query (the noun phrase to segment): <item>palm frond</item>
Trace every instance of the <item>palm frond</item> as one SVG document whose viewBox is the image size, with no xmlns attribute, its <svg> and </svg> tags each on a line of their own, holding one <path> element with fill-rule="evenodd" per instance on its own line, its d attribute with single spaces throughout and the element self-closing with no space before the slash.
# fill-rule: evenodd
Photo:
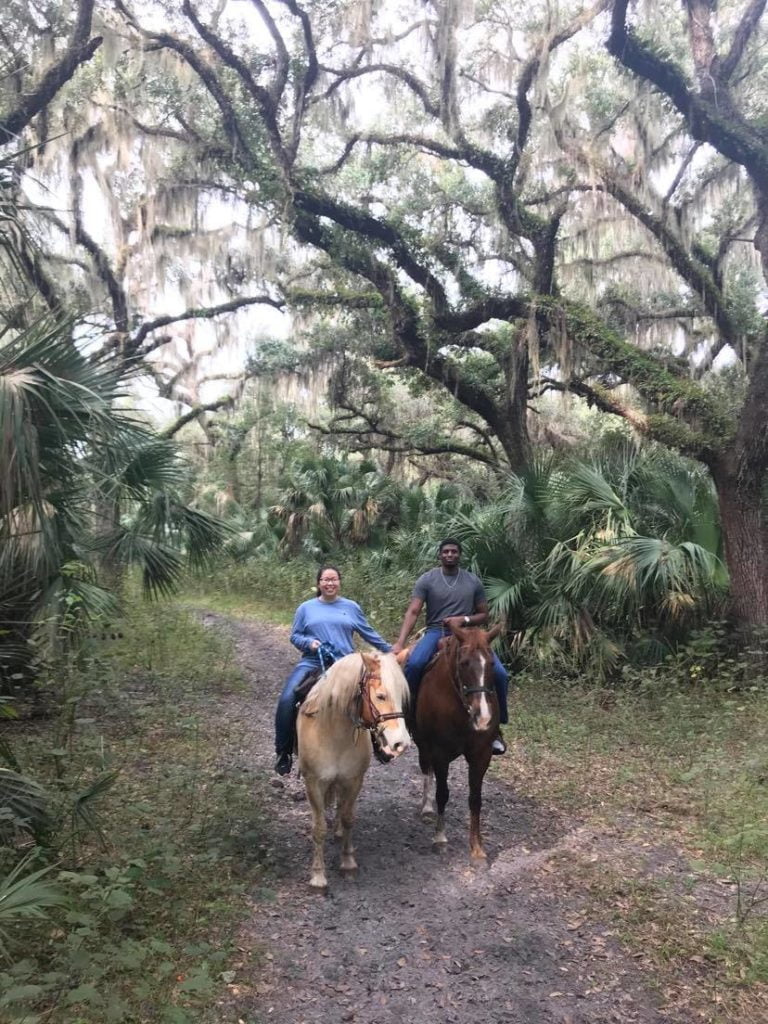
<svg viewBox="0 0 768 1024">
<path fill-rule="evenodd" d="M 8 935 L 6 928 L 21 919 L 36 918 L 45 918 L 48 909 L 67 905 L 67 896 L 61 886 L 54 882 L 42 880 L 54 869 L 50 866 L 33 871 L 28 871 L 36 856 L 34 850 L 15 866 L 10 873 L 0 880 L 0 948 L 4 953 L 7 949 Z"/>
<path fill-rule="evenodd" d="M 0 819 L 0 838 L 8 838 L 19 828 L 26 828 L 35 833 L 43 831 L 51 824 L 47 808 L 48 798 L 41 786 L 32 779 L 12 769 L 0 767 L 0 811 L 6 812 Z"/>
</svg>

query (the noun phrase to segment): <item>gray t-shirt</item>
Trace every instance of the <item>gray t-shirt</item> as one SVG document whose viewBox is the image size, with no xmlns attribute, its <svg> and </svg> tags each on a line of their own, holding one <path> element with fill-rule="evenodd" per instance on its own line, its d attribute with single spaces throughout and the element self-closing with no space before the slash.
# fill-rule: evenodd
<svg viewBox="0 0 768 1024">
<path fill-rule="evenodd" d="M 460 568 L 457 576 L 445 575 L 440 567 L 428 571 L 418 578 L 413 589 L 412 598 L 417 598 L 425 602 L 427 627 L 441 625 L 445 617 L 471 615 L 476 611 L 478 603 L 484 603 L 486 598 L 482 582 L 475 574 Z"/>
</svg>

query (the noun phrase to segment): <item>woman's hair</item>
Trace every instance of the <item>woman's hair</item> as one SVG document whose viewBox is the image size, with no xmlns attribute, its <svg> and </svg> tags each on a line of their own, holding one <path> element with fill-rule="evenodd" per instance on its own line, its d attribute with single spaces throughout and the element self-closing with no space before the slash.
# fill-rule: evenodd
<svg viewBox="0 0 768 1024">
<path fill-rule="evenodd" d="M 338 575 L 340 583 L 342 578 L 340 571 L 336 566 L 329 564 L 324 564 L 319 569 L 316 578 L 316 594 L 319 598 L 321 592 L 319 587 L 319 583 L 323 573 L 329 570 L 333 571 Z"/>
<path fill-rule="evenodd" d="M 457 547 L 460 554 L 462 553 L 462 546 L 460 542 L 454 538 L 448 537 L 441 541 L 438 547 L 438 553 L 441 553 L 445 546 L 451 545 Z"/>
</svg>

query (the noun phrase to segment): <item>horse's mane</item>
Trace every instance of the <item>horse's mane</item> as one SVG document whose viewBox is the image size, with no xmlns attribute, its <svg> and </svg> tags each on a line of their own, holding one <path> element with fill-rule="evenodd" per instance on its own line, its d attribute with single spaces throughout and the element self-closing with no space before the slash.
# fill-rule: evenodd
<svg viewBox="0 0 768 1024">
<path fill-rule="evenodd" d="M 337 712 L 346 714 L 356 700 L 359 692 L 359 680 L 364 667 L 362 655 L 358 653 L 352 653 L 336 661 L 317 682 L 302 705 L 301 712 L 308 715 L 312 715 L 322 712 Z M 373 655 L 379 660 L 382 684 L 395 702 L 404 707 L 409 695 L 408 685 L 394 655 L 377 652 Z"/>
</svg>

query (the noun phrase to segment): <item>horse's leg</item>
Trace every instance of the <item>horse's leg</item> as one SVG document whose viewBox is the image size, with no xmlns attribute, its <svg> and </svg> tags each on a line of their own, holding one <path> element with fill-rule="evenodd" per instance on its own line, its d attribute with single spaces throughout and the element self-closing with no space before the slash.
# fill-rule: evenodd
<svg viewBox="0 0 768 1024">
<path fill-rule="evenodd" d="M 434 774 L 431 769 L 427 769 L 423 776 L 423 789 L 421 815 L 422 819 L 431 819 L 437 814 L 434 793 Z"/>
<path fill-rule="evenodd" d="M 358 778 L 349 780 L 342 784 L 337 784 L 339 793 L 338 812 L 338 822 L 340 827 L 341 849 L 340 868 L 342 872 L 351 872 L 356 870 L 358 866 L 354 856 L 354 849 L 351 838 L 351 834 L 354 818 L 355 805 L 361 788 L 364 776 L 364 771 Z"/>
<path fill-rule="evenodd" d="M 436 814 L 436 807 L 434 797 L 434 774 L 431 761 L 424 746 L 419 747 L 419 764 L 423 777 L 423 788 L 421 812 L 422 819 L 432 819 Z"/>
<path fill-rule="evenodd" d="M 325 816 L 326 796 L 326 787 L 316 779 L 305 776 L 305 786 L 311 808 L 313 820 L 312 834 L 313 844 L 313 856 L 309 886 L 319 889 L 327 889 L 327 880 L 325 872 L 324 853 L 324 845 L 327 829 Z"/>
<path fill-rule="evenodd" d="M 437 812 L 435 830 L 432 843 L 437 846 L 444 846 L 448 841 L 445 833 L 444 814 L 449 797 L 448 777 L 449 763 L 439 763 L 434 766 L 436 785 L 436 795 Z"/>
<path fill-rule="evenodd" d="M 491 754 L 490 750 L 483 752 L 480 758 L 468 759 L 470 827 L 470 860 L 479 864 L 486 863 L 487 857 L 482 845 L 480 822 L 480 817 L 482 805 L 482 790 L 483 782 L 490 760 Z"/>
<path fill-rule="evenodd" d="M 340 839 L 342 834 L 341 829 L 338 807 L 340 799 L 335 782 L 327 789 L 325 800 L 326 816 L 326 820 L 330 826 L 332 818 L 333 835 L 335 839 Z"/>
</svg>

